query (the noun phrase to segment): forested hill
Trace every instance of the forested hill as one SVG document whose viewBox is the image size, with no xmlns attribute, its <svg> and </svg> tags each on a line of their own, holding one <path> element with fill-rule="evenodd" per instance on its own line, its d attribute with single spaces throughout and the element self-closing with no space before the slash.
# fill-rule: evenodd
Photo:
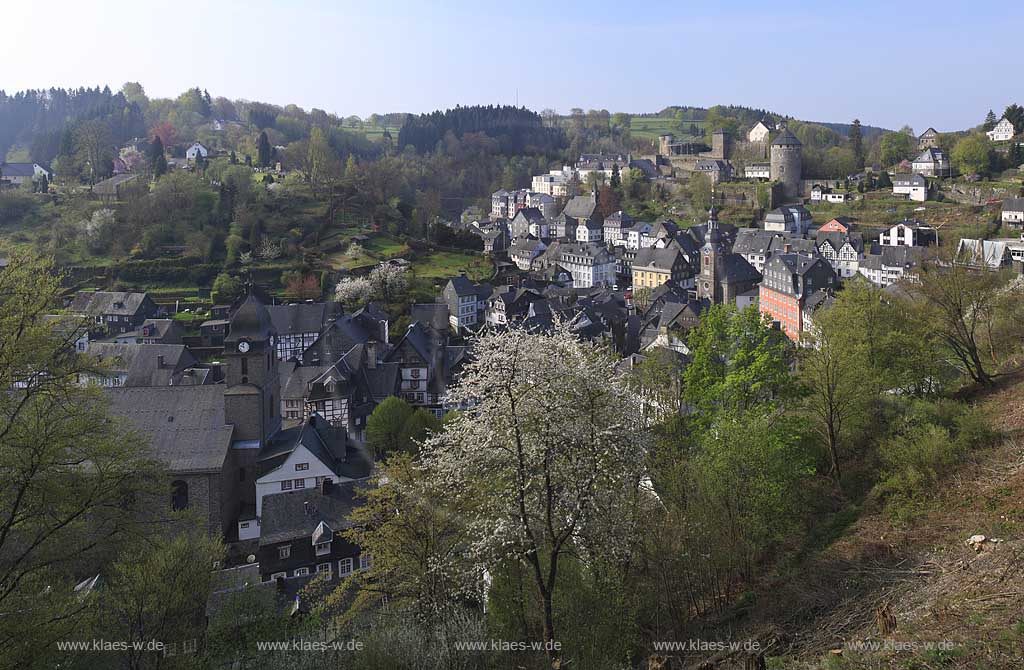
<svg viewBox="0 0 1024 670">
<path fill-rule="evenodd" d="M 139 104 L 128 99 L 123 92 L 113 93 L 109 87 L 82 88 L 75 89 L 52 88 L 48 90 L 30 90 L 8 95 L 0 89 L 0 161 L 15 144 L 27 148 L 30 160 L 48 165 L 60 151 L 62 142 L 70 141 L 66 134 L 75 124 L 101 120 L 109 130 L 112 142 L 123 143 L 137 136 L 145 136 L 147 131 L 143 111 Z"/>
<path fill-rule="evenodd" d="M 566 146 L 565 132 L 558 128 L 546 127 L 540 115 L 523 107 L 489 105 L 485 106 L 462 107 L 409 117 L 401 128 L 398 139 L 399 149 L 411 146 L 420 152 L 431 151 L 450 134 L 457 139 L 462 139 L 466 134 L 477 133 L 495 141 L 500 152 L 506 154 L 551 154 L 559 151 Z"/>
</svg>

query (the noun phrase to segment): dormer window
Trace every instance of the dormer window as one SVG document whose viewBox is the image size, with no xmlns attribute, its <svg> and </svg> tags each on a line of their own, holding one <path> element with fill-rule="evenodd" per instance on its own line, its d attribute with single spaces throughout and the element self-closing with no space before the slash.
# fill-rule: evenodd
<svg viewBox="0 0 1024 670">
<path fill-rule="evenodd" d="M 331 540 L 326 542 L 321 542 L 314 545 L 315 549 L 315 554 L 318 556 L 329 554 L 331 550 Z"/>
</svg>

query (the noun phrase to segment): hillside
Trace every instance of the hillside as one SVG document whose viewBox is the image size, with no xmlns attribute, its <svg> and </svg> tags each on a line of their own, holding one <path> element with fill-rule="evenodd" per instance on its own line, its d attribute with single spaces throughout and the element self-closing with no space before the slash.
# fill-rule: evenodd
<svg viewBox="0 0 1024 670">
<path fill-rule="evenodd" d="M 989 418 L 1000 436 L 987 448 L 973 454 L 968 462 L 945 473 L 940 487 L 921 514 L 905 525 L 894 522 L 889 514 L 865 500 L 856 516 L 838 514 L 831 520 L 835 535 L 820 552 L 768 579 L 749 595 L 754 605 L 737 610 L 733 621 L 718 624 L 716 631 L 732 629 L 732 640 L 756 640 L 767 653 L 767 668 L 801 670 L 851 670 L 1018 669 L 1024 661 L 1024 590 L 1021 586 L 1024 568 L 1024 442 L 1024 376 L 1018 372 L 988 393 L 971 398 Z M 741 668 L 749 660 L 741 654 L 672 658 L 664 668 Z M 977 534 L 990 538 L 976 547 L 966 541 Z"/>
</svg>

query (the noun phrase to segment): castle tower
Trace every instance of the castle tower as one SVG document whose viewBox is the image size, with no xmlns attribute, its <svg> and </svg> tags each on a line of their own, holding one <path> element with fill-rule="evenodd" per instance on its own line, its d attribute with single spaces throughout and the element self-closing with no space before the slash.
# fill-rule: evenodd
<svg viewBox="0 0 1024 670">
<path fill-rule="evenodd" d="M 777 137 L 772 141 L 770 149 L 770 178 L 774 181 L 779 181 L 783 185 L 785 197 L 789 199 L 799 197 L 802 177 L 802 145 L 798 138 L 788 129 L 783 128 Z"/>
<path fill-rule="evenodd" d="M 714 159 L 726 160 L 730 157 L 731 151 L 731 147 L 730 136 L 722 129 L 718 129 L 712 132 L 712 148 L 710 157 Z"/>
<path fill-rule="evenodd" d="M 665 134 L 658 137 L 659 147 L 658 153 L 667 157 L 670 153 L 670 145 L 675 137 L 671 134 Z"/>
</svg>

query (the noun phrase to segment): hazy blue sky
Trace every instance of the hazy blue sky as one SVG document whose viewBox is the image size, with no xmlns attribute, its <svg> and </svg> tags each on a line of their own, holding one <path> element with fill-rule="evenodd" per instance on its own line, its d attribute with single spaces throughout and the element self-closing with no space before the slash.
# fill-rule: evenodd
<svg viewBox="0 0 1024 670">
<path fill-rule="evenodd" d="M 41 3 L 5 1 L 0 17 L 0 36 L 9 66 L 0 71 L 0 87 L 4 90 L 106 84 L 116 89 L 125 81 L 140 81 L 151 97 L 170 97 L 195 84 L 214 95 L 320 108 L 344 115 L 396 111 L 420 112 L 462 104 L 517 102 L 534 109 L 604 108 L 611 111 L 652 112 L 671 104 L 745 104 L 809 120 L 848 121 L 857 116 L 866 124 L 949 130 L 978 124 L 990 107 L 998 112 L 1011 101 L 1024 102 L 1021 87 L 1024 5 L 1005 1 L 900 3 L 865 0 L 846 3 L 748 0 L 725 2 L 522 1 L 497 3 L 464 1 L 186 0 L 155 2 L 151 0 L 51 0 Z"/>
</svg>

